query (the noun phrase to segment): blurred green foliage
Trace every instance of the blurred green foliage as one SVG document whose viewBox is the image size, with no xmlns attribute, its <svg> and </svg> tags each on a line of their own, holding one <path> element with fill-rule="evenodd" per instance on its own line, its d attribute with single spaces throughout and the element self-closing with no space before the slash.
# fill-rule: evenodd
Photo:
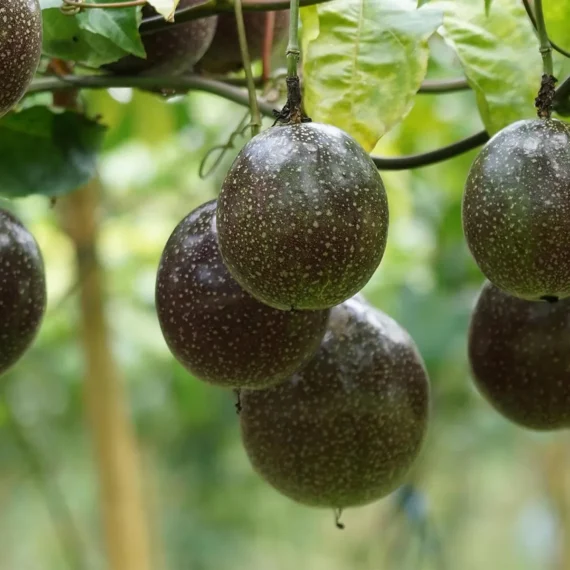
<svg viewBox="0 0 570 570">
<path fill-rule="evenodd" d="M 471 387 L 466 357 L 466 337 L 469 315 L 482 278 L 468 254 L 461 231 L 460 206 L 464 182 L 475 151 L 449 161 L 414 171 L 384 173 L 391 209 L 389 244 L 383 263 L 363 293 L 373 303 L 401 322 L 415 338 L 428 366 L 433 388 L 433 413 L 428 443 L 410 479 L 410 486 L 373 505 L 344 513 L 345 532 L 336 530 L 332 513 L 302 507 L 277 494 L 254 474 L 241 447 L 232 394 L 205 385 L 190 377 L 172 358 L 162 338 L 154 310 L 154 278 L 162 248 L 179 219 L 202 202 L 216 196 L 226 170 L 239 148 L 230 151 L 211 177 L 202 181 L 197 170 L 208 149 L 225 142 L 243 116 L 243 109 L 213 96 L 198 94 L 167 101 L 153 95 L 122 90 L 85 93 L 87 108 L 110 126 L 98 169 L 105 193 L 100 213 L 102 224 L 99 246 L 106 269 L 107 311 L 112 324 L 114 349 L 124 374 L 143 459 L 147 503 L 153 526 L 156 570 L 378 570 L 463 569 L 541 570 L 560 567 L 557 555 L 564 540 L 559 508 L 546 481 L 544 453 L 554 445 L 562 483 L 570 460 L 565 454 L 566 435 L 535 435 L 510 425 L 489 408 Z M 42 488 L 11 424 L 9 409 L 46 462 L 71 509 L 82 540 L 87 568 L 104 568 L 97 481 L 90 440 L 85 428 L 82 389 L 83 363 L 77 328 L 78 315 L 73 250 L 46 198 L 32 197 L 9 203 L 36 236 L 44 253 L 48 277 L 49 307 L 41 332 L 32 350 L 2 379 L 3 399 L 0 403 L 0 570 L 63 570 L 68 568 Z M 383 138 L 376 151 L 386 156 L 422 152 L 452 142 L 482 128 L 473 92 L 419 96 L 408 118 Z M 433 39 L 429 77 L 459 76 L 459 64 L 440 40 Z"/>
</svg>

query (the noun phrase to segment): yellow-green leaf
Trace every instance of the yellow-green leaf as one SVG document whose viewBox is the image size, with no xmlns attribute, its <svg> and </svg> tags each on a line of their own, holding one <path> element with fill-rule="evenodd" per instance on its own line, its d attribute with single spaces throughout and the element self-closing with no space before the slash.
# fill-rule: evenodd
<svg viewBox="0 0 570 570">
<path fill-rule="evenodd" d="M 305 108 L 313 120 L 332 124 L 346 131 L 359 141 L 364 148 L 371 150 L 383 135 L 406 116 L 412 106 L 414 97 L 426 73 L 428 54 L 427 41 L 442 22 L 442 12 L 428 4 L 417 10 L 415 0 L 334 0 L 301 11 L 303 26 L 303 79 Z"/>
<path fill-rule="evenodd" d="M 483 4 L 470 0 L 448 0 L 432 4 L 444 10 L 443 36 L 455 50 L 471 86 L 475 92 L 480 113 L 485 127 L 492 134 L 518 119 L 535 116 L 534 100 L 540 86 L 542 67 L 538 41 L 522 4 L 519 0 L 494 0 L 491 12 L 486 16 Z"/>
</svg>

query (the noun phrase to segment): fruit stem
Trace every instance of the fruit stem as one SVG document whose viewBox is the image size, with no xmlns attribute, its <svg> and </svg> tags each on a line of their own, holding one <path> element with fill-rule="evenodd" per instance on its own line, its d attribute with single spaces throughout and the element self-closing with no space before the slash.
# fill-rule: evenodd
<svg viewBox="0 0 570 570">
<path fill-rule="evenodd" d="M 291 0 L 290 5 L 289 39 L 286 52 L 287 64 L 287 78 L 297 78 L 297 69 L 300 56 L 300 50 L 298 38 L 299 10 L 299 0 Z"/>
<path fill-rule="evenodd" d="M 523 0 L 523 3 L 528 16 L 535 30 L 537 30 L 537 23 L 530 4 L 530 0 Z M 570 52 L 561 47 L 551 40 L 550 41 L 550 45 L 552 49 L 558 52 L 565 57 L 570 58 Z"/>
<path fill-rule="evenodd" d="M 249 105 L 251 113 L 251 121 L 250 125 L 252 138 L 260 133 L 261 125 L 261 117 L 257 97 L 255 83 L 251 67 L 251 61 L 249 53 L 241 0 L 234 0 L 234 9 L 237 26 L 238 37 L 243 65 L 246 76 L 249 101 Z"/>
<path fill-rule="evenodd" d="M 542 5 L 542 0 L 535 0 L 534 3 L 537 32 L 540 43 L 540 52 L 542 56 L 544 74 L 551 76 L 553 75 L 553 67 L 552 50 L 546 28 Z"/>
<path fill-rule="evenodd" d="M 274 36 L 276 16 L 276 12 L 267 12 L 265 16 L 262 56 L 262 79 L 264 84 L 270 79 L 271 69 L 271 59 L 274 40 Z"/>
<path fill-rule="evenodd" d="M 302 112 L 302 100 L 300 80 L 298 76 L 297 68 L 300 57 L 300 50 L 298 37 L 299 17 L 299 0 L 291 0 L 290 5 L 290 14 L 289 39 L 286 52 L 287 64 L 287 75 L 286 79 L 287 89 L 287 103 L 280 112 L 275 112 L 276 121 L 285 124 L 298 124 L 302 122 L 310 122 L 310 119 Z"/>
</svg>

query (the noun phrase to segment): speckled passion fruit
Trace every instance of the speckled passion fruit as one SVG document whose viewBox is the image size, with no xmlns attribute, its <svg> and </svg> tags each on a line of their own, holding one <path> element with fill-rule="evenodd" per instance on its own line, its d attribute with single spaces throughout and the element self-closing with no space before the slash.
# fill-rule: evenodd
<svg viewBox="0 0 570 570">
<path fill-rule="evenodd" d="M 378 171 L 367 153 L 352 137 L 334 126 L 315 123 L 271 127 L 249 141 L 238 155 L 224 181 L 218 203 L 218 219 L 219 241 L 222 256 L 231 273 L 244 289 L 264 303 L 282 309 L 324 309 L 339 304 L 359 291 L 368 281 L 378 266 L 385 250 L 388 226 L 388 207 L 386 193 Z"/>
<path fill-rule="evenodd" d="M 463 199 L 463 227 L 468 246 L 481 271 L 495 285 L 511 295 L 530 300 L 565 298 L 570 295 L 570 126 L 556 119 L 536 119 L 516 122 L 498 133 L 489 141 L 475 160 L 469 173 Z"/>
<path fill-rule="evenodd" d="M 269 386 L 290 376 L 314 355 L 325 332 L 329 311 L 284 312 L 264 305 L 250 296 L 235 282 L 222 262 L 217 242 L 216 217 L 216 201 L 210 201 L 193 211 L 177 226 L 166 244 L 159 266 L 156 285 L 156 308 L 164 337 L 173 355 L 197 378 L 220 386 L 256 388 Z"/>
<path fill-rule="evenodd" d="M 267 390 L 242 392 L 240 419 L 243 444 L 254 468 L 261 477 L 287 497 L 306 505 L 339 509 L 367 504 L 388 494 L 402 484 L 407 473 L 419 453 L 426 433 L 429 411 L 429 383 L 422 359 L 413 341 L 404 329 L 388 316 L 357 299 L 352 299 L 332 309 L 327 333 L 316 356 L 299 372 L 283 383 Z"/>
<path fill-rule="evenodd" d="M 217 16 L 212 16 L 174 25 L 155 32 L 142 35 L 143 44 L 147 55 L 146 59 L 130 55 L 103 67 L 108 70 L 120 75 L 145 73 L 175 75 L 189 71 L 208 49 L 214 36 L 217 23 Z M 203 0 L 180 0 L 178 7 L 184 8 L 203 3 Z M 158 14 L 150 5 L 144 5 L 143 10 L 143 18 Z"/>
<path fill-rule="evenodd" d="M 18 102 L 24 94 L 34 75 L 40 61 L 42 41 L 42 27 L 41 10 L 38 0 L 0 0 L 0 117 L 12 109 Z"/>
<path fill-rule="evenodd" d="M 218 15 L 218 24 L 214 38 L 208 50 L 196 65 L 197 71 L 213 74 L 222 74 L 239 71 L 243 66 L 237 31 L 235 15 L 228 13 Z M 258 60 L 262 57 L 265 34 L 265 26 L 269 12 L 245 12 L 244 19 L 249 54 L 252 62 Z M 280 44 L 287 35 L 289 24 L 289 10 L 275 12 L 273 31 L 273 46 Z"/>
<path fill-rule="evenodd" d="M 34 340 L 44 315 L 46 303 L 46 287 L 43 260 L 36 241 L 26 228 L 10 212 L 0 209 L 0 375 L 18 361 Z"/>
<path fill-rule="evenodd" d="M 488 282 L 482 288 L 471 319 L 468 347 L 469 359 L 476 387 L 489 403 L 506 418 L 519 425 L 533 430 L 552 430 L 570 427 L 570 299 L 562 300 L 557 303 L 546 303 L 529 301 L 510 296 Z"/>
</svg>

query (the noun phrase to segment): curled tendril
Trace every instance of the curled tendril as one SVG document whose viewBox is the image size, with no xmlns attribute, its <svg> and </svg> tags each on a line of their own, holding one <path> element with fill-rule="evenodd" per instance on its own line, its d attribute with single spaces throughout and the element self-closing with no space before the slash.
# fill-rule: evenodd
<svg viewBox="0 0 570 570">
<path fill-rule="evenodd" d="M 219 165 L 228 151 L 234 148 L 235 140 L 239 137 L 243 136 L 249 127 L 249 121 L 250 114 L 249 109 L 245 114 L 236 128 L 230 136 L 227 142 L 221 145 L 217 145 L 208 150 L 208 151 L 202 160 L 199 169 L 199 175 L 201 179 L 205 179 L 211 175 Z M 216 153 L 219 153 L 210 168 L 206 169 L 206 165 L 209 158 Z"/>
<path fill-rule="evenodd" d="M 81 6 L 77 6 L 77 3 L 83 3 L 84 0 L 76 0 L 76 2 L 72 4 L 67 1 L 68 0 L 63 0 L 63 4 L 60 7 L 60 11 L 65 15 L 70 16 L 74 16 L 78 14 L 81 10 Z"/>
</svg>

